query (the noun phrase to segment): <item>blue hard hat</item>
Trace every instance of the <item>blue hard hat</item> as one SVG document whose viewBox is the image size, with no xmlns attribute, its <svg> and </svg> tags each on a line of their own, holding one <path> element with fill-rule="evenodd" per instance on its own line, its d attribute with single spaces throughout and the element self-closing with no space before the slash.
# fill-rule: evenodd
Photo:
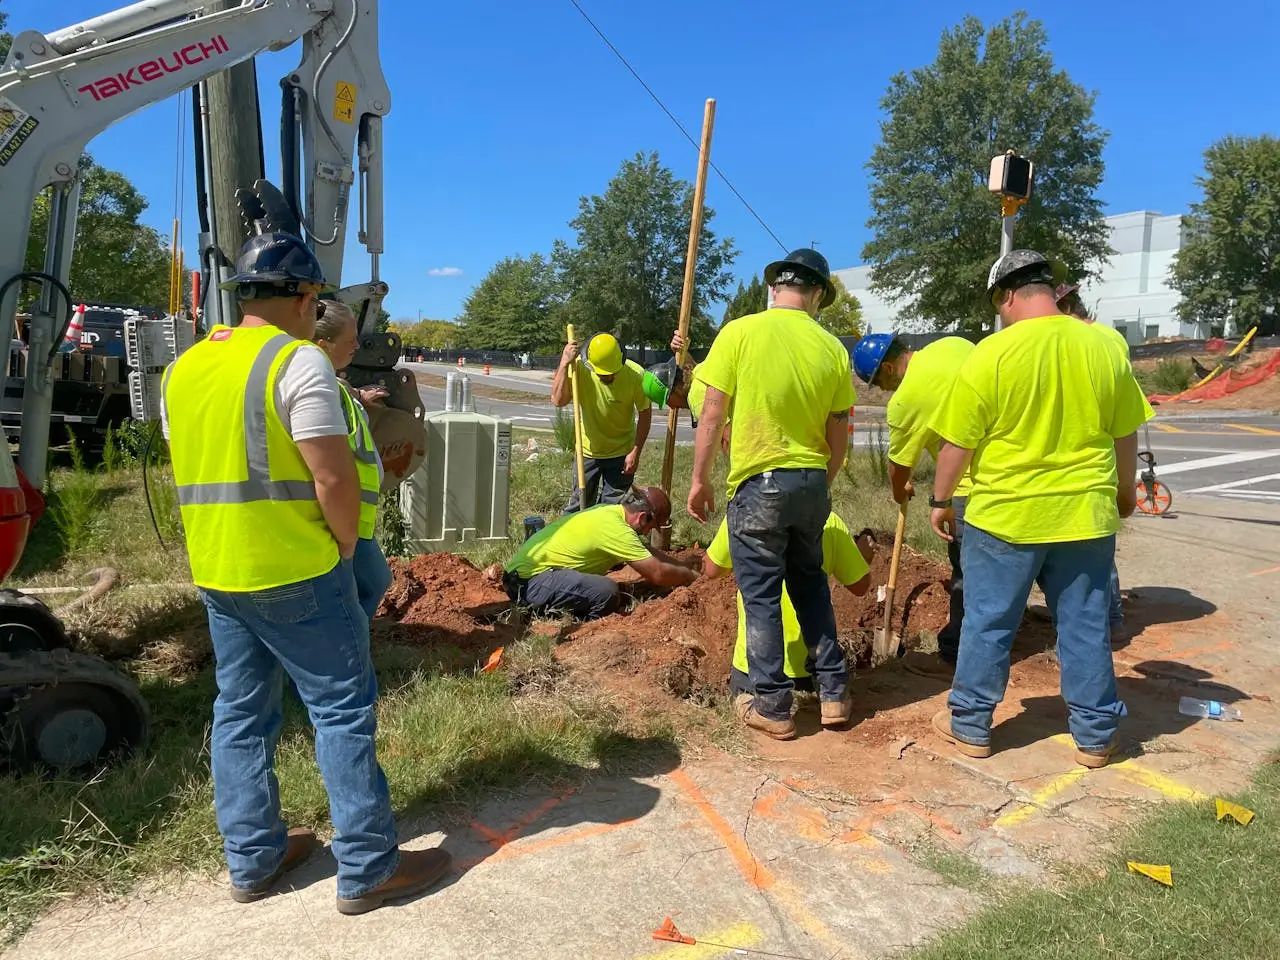
<svg viewBox="0 0 1280 960">
<path fill-rule="evenodd" d="M 866 335 L 858 341 L 853 350 L 852 357 L 853 368 L 858 377 L 867 384 L 871 384 L 888 351 L 896 339 L 896 333 L 879 333 Z"/>
<path fill-rule="evenodd" d="M 327 290 L 335 289 L 326 282 L 321 265 L 315 255 L 303 240 L 293 235 L 279 232 L 254 235 L 242 246 L 237 259 L 235 275 L 219 285 L 219 289 L 235 291 L 243 284 L 281 287 L 283 295 L 291 295 L 297 283 L 313 283 Z"/>
</svg>

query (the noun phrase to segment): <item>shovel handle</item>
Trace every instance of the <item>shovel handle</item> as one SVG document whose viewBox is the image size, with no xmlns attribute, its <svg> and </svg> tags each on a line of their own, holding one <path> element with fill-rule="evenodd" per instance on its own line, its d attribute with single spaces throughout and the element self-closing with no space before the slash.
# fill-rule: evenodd
<svg viewBox="0 0 1280 960">
<path fill-rule="evenodd" d="M 904 500 L 900 506 L 899 511 L 891 560 L 888 583 L 886 589 L 884 633 L 887 638 L 891 633 L 892 612 L 902 546 L 905 536 L 908 501 Z"/>
</svg>

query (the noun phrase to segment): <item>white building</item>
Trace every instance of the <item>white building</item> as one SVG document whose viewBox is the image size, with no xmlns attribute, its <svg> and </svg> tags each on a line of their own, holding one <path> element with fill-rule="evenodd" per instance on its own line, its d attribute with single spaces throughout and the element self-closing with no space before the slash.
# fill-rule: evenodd
<svg viewBox="0 0 1280 960">
<path fill-rule="evenodd" d="M 1138 211 L 1105 218 L 1110 232 L 1109 243 L 1115 252 L 1102 269 L 1098 279 L 1085 285 L 1081 291 L 1084 302 L 1098 320 L 1124 332 L 1132 345 L 1160 337 L 1208 338 L 1210 325 L 1184 322 L 1175 314 L 1180 295 L 1169 284 L 1169 271 L 1175 254 L 1182 244 L 1181 216 L 1165 216 L 1152 211 Z M 897 309 L 869 289 L 870 267 L 860 266 L 836 271 L 845 285 L 861 301 L 864 318 L 872 331 L 885 332 L 896 328 Z"/>
</svg>

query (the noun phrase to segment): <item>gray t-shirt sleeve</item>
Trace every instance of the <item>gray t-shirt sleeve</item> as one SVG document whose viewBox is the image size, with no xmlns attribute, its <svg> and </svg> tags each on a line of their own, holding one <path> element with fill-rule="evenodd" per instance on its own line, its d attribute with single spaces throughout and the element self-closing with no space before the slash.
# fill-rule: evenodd
<svg viewBox="0 0 1280 960">
<path fill-rule="evenodd" d="M 276 405 L 286 429 L 294 441 L 337 435 L 344 436 L 348 433 L 339 392 L 341 388 L 329 359 L 319 347 L 309 344 L 298 348 L 287 360 L 276 381 L 275 394 Z"/>
</svg>

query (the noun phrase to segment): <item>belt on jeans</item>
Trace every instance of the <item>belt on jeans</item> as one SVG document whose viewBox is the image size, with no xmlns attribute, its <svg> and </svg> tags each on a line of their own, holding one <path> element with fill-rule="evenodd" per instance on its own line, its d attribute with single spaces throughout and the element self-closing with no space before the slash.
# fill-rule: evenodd
<svg viewBox="0 0 1280 960">
<path fill-rule="evenodd" d="M 773 468 L 747 478 L 746 480 L 754 479 L 756 477 L 768 478 L 775 474 L 788 473 L 805 473 L 812 472 L 825 474 L 827 470 L 818 468 Z"/>
</svg>

